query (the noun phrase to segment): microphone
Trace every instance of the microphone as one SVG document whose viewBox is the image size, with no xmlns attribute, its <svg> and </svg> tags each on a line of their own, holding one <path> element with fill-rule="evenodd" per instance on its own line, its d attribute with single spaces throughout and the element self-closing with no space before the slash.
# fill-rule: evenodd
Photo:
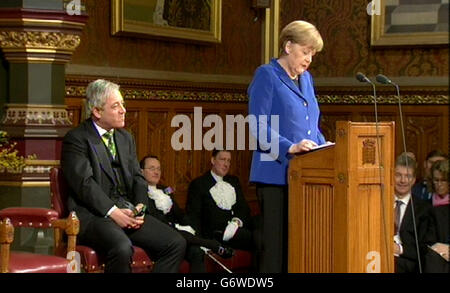
<svg viewBox="0 0 450 293">
<path fill-rule="evenodd" d="M 379 135 L 379 127 L 377 109 L 377 103 L 376 88 L 374 83 L 366 76 L 362 72 L 357 72 L 356 77 L 357 80 L 364 83 L 369 83 L 373 86 L 374 106 L 375 115 L 376 137 L 376 146 L 379 160 L 379 175 L 382 206 L 385 207 L 385 202 L 384 185 L 382 180 L 383 176 L 382 177 L 381 154 L 381 144 L 379 140 L 380 136 Z M 385 228 L 386 228 L 386 219 L 385 210 L 383 207 L 382 216 L 382 221 Z M 388 243 L 388 237 L 384 237 L 385 239 L 385 247 L 386 251 L 389 251 L 389 247 L 390 243 Z M 389 256 L 386 252 L 386 263 L 389 263 Z M 386 231 L 389 229 L 383 229 Z"/>
<path fill-rule="evenodd" d="M 363 73 L 359 72 L 357 72 L 356 77 L 357 80 L 361 82 L 365 82 L 373 84 Z"/>
<path fill-rule="evenodd" d="M 382 84 L 388 84 L 397 85 L 393 83 L 389 78 L 384 75 L 380 74 L 379 73 L 376 77 L 376 81 Z"/>
<path fill-rule="evenodd" d="M 403 144 L 403 149 L 405 155 L 407 153 L 407 151 L 404 126 L 403 122 L 403 118 L 401 102 L 399 87 L 396 83 L 392 82 L 389 78 L 384 75 L 380 74 L 379 73 L 376 77 L 377 82 L 381 83 L 382 84 L 391 85 L 395 87 L 397 92 L 397 97 L 398 101 L 399 111 L 401 125 L 401 129 Z M 414 207 L 413 196 L 411 196 L 410 200 L 411 204 L 412 218 L 415 237 L 415 241 L 417 253 L 418 258 L 419 272 L 422 273 L 422 268 L 418 241 L 417 230 Z M 409 169 L 408 163 L 407 159 L 406 161 L 407 169 Z"/>
</svg>

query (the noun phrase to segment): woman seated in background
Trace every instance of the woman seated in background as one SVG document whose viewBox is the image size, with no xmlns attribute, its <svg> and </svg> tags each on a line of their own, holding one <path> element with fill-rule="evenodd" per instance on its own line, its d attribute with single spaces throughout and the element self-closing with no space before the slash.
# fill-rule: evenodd
<svg viewBox="0 0 450 293">
<path fill-rule="evenodd" d="M 450 208 L 449 185 L 449 160 L 442 160 L 434 163 L 431 168 L 431 186 L 433 210 L 432 210 L 435 222 L 436 236 L 436 243 L 430 247 L 430 249 L 426 256 L 425 263 L 425 272 L 444 273 L 450 273 L 449 257 L 450 245 L 450 221 L 449 212 Z"/>
</svg>

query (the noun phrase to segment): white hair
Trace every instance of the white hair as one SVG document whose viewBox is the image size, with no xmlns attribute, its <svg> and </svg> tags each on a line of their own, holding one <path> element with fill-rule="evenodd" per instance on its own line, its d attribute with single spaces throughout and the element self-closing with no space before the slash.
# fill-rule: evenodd
<svg viewBox="0 0 450 293">
<path fill-rule="evenodd" d="M 86 113 L 86 117 L 90 117 L 92 115 L 92 111 L 94 107 L 102 109 L 111 93 L 115 91 L 119 91 L 120 86 L 112 82 L 103 79 L 99 79 L 89 83 L 86 89 L 86 103 L 85 107 Z"/>
</svg>

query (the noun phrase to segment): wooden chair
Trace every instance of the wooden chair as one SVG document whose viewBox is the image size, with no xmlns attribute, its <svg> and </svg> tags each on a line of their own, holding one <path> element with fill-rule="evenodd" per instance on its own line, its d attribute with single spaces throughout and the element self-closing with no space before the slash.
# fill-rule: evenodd
<svg viewBox="0 0 450 293">
<path fill-rule="evenodd" d="M 79 231 L 79 221 L 74 212 L 65 219 L 60 219 L 56 211 L 50 209 L 40 208 L 16 207 L 13 207 L 0 210 L 0 273 L 63 273 L 76 271 L 73 263 L 66 259 L 67 254 L 62 256 L 46 255 L 23 252 L 10 251 L 10 246 L 14 239 L 14 227 L 19 227 L 36 228 L 40 229 L 45 228 L 54 228 L 55 239 L 55 248 L 57 247 L 60 253 L 67 247 L 67 252 L 71 252 L 75 250 L 76 242 L 76 237 Z M 56 243 L 56 241 L 61 241 L 63 232 L 67 234 L 68 244 Z"/>
<path fill-rule="evenodd" d="M 64 217 L 69 213 L 67 206 L 68 187 L 62 172 L 62 169 L 58 167 L 53 167 L 50 172 L 50 181 L 51 201 L 53 209 L 58 213 L 59 217 Z M 95 250 L 90 247 L 82 245 L 77 245 L 75 249 L 80 254 L 81 262 L 81 267 L 85 272 L 90 273 L 103 272 L 105 264 L 103 256 L 98 254 Z M 152 269 L 153 263 L 146 253 L 142 248 L 133 245 L 134 251 L 132 262 L 132 273 L 141 273 L 150 272 Z"/>
</svg>

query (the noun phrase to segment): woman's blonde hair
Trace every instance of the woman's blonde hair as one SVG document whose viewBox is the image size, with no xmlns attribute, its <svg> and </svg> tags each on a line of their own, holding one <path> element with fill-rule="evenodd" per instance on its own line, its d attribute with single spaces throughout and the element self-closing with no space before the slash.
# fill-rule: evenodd
<svg viewBox="0 0 450 293">
<path fill-rule="evenodd" d="M 317 52 L 321 51 L 323 47 L 323 40 L 319 32 L 316 27 L 312 24 L 305 21 L 298 20 L 292 22 L 285 26 L 281 32 L 279 41 L 280 45 L 280 50 L 279 55 L 281 56 L 286 54 L 285 49 L 287 42 L 290 41 L 298 44 L 302 46 L 309 46 Z"/>
<path fill-rule="evenodd" d="M 447 159 L 445 160 L 441 160 L 434 162 L 431 168 L 430 177 L 431 175 L 431 183 L 433 184 L 428 185 L 428 190 L 434 193 L 436 190 L 434 182 L 434 171 L 437 171 L 442 175 L 443 179 L 449 182 L 450 178 L 449 177 L 449 160 Z"/>
</svg>

